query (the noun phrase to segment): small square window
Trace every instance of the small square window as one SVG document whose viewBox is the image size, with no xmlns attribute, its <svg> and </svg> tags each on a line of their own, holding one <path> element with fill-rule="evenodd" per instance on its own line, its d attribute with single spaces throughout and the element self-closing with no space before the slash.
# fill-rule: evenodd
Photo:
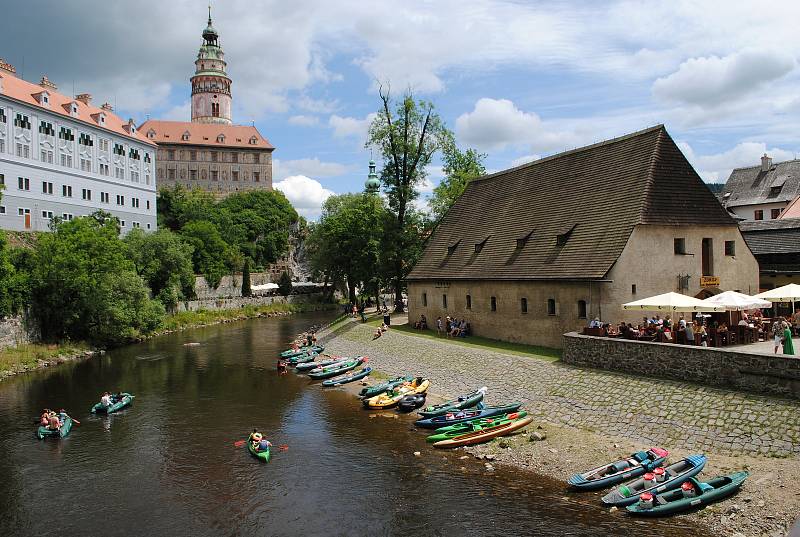
<svg viewBox="0 0 800 537">
<path fill-rule="evenodd" d="M 773 209 L 771 209 L 771 219 L 777 219 L 780 217 L 782 210 L 783 209 L 777 208 Z"/>
<path fill-rule="evenodd" d="M 685 238 L 674 238 L 674 255 L 685 255 L 686 253 Z"/>
<path fill-rule="evenodd" d="M 755 210 L 754 213 L 754 219 L 757 220 L 763 220 L 764 217 L 763 210 Z"/>
<path fill-rule="evenodd" d="M 728 256 L 734 256 L 736 255 L 735 250 L 736 242 L 732 240 L 730 241 L 725 241 L 724 245 L 725 247 L 725 255 Z"/>
</svg>

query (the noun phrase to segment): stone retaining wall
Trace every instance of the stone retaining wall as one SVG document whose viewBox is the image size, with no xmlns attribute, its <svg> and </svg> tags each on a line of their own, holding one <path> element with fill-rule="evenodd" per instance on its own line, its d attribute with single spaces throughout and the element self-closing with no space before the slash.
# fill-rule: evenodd
<svg viewBox="0 0 800 537">
<path fill-rule="evenodd" d="M 697 383 L 712 386 L 800 399 L 800 358 L 783 355 L 753 354 L 713 348 L 626 340 L 582 335 L 572 332 L 563 335 L 563 362 L 574 365 Z"/>
<path fill-rule="evenodd" d="M 0 350 L 4 348 L 13 347 L 30 343 L 35 340 L 37 334 L 28 326 L 23 317 L 19 316 L 10 317 L 0 320 Z"/>
<path fill-rule="evenodd" d="M 224 309 L 237 309 L 249 305 L 256 306 L 267 305 L 275 303 L 302 303 L 317 302 L 321 301 L 322 293 L 313 293 L 309 294 L 294 294 L 284 298 L 283 296 L 264 296 L 217 298 L 208 298 L 177 303 L 177 311 L 217 310 Z"/>
</svg>

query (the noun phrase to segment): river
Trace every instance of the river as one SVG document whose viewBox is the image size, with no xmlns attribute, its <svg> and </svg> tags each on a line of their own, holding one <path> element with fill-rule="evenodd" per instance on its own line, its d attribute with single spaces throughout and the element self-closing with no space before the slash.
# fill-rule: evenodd
<svg viewBox="0 0 800 537">
<path fill-rule="evenodd" d="M 439 452 L 424 443 L 424 434 L 410 429 L 410 417 L 393 418 L 391 411 L 378 415 L 362 410 L 358 401 L 344 390 L 326 390 L 293 373 L 280 376 L 275 370 L 276 355 L 292 337 L 310 324 L 323 322 L 331 314 L 304 314 L 195 329 L 115 350 L 102 357 L 14 377 L 0 383 L 0 535 L 121 535 L 386 536 L 580 535 L 690 536 L 698 531 L 680 520 L 653 522 L 612 515 L 597 505 L 597 496 L 567 494 L 560 483 L 499 468 L 490 473 L 474 459 L 460 460 L 461 452 Z M 42 407 L 63 407 L 82 423 L 66 439 L 37 441 L 33 421 Z M 288 445 L 287 451 L 274 451 L 272 461 L 264 466 L 234 444 L 256 426 L 276 445 Z M 104 390 L 135 393 L 134 406 L 112 417 L 94 417 L 88 411 Z"/>
</svg>

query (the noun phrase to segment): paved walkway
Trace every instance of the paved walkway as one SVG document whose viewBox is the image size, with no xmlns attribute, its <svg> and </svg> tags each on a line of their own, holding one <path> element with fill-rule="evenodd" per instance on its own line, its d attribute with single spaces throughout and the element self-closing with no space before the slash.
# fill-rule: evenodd
<svg viewBox="0 0 800 537">
<path fill-rule="evenodd" d="M 638 442 L 675 446 L 687 449 L 725 451 L 733 453 L 758 453 L 782 456 L 800 453 L 800 402 L 710 388 L 691 384 L 585 369 L 482 349 L 476 349 L 389 330 L 379 339 L 372 341 L 374 327 L 353 323 L 338 331 L 333 337 L 323 334 L 329 352 L 345 355 L 368 355 L 374 368 L 389 375 L 409 373 L 424 375 L 432 380 L 432 392 L 446 396 L 461 394 L 485 385 L 489 387 L 487 403 L 495 404 L 521 400 L 532 414 L 542 420 L 586 429 L 613 436 L 623 436 Z"/>
</svg>

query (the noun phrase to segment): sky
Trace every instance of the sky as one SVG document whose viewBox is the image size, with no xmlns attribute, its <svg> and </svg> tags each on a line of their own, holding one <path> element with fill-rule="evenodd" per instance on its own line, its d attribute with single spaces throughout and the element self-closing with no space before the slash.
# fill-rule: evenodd
<svg viewBox="0 0 800 537">
<path fill-rule="evenodd" d="M 493 171 L 663 123 L 700 175 L 708 182 L 725 182 L 732 168 L 757 165 L 764 151 L 778 161 L 793 159 L 800 148 L 800 76 L 796 22 L 800 17 L 800 1 L 624 1 L 378 0 L 369 3 L 357 0 L 213 0 L 212 13 L 233 81 L 233 122 L 254 125 L 274 144 L 274 186 L 283 191 L 302 215 L 315 219 L 326 196 L 362 190 L 371 153 L 364 145 L 367 126 L 379 107 L 378 84 L 389 85 L 396 97 L 410 89 L 417 98 L 432 101 L 461 146 L 486 153 L 486 169 Z M 207 0 L 161 0 L 4 0 L 0 32 L 0 56 L 16 66 L 18 74 L 35 83 L 45 74 L 65 93 L 92 93 L 96 102 L 110 101 L 119 115 L 142 122 L 147 118 L 190 120 L 190 79 L 207 16 Z M 421 205 L 441 178 L 441 167 L 434 161 L 422 188 Z"/>
</svg>

